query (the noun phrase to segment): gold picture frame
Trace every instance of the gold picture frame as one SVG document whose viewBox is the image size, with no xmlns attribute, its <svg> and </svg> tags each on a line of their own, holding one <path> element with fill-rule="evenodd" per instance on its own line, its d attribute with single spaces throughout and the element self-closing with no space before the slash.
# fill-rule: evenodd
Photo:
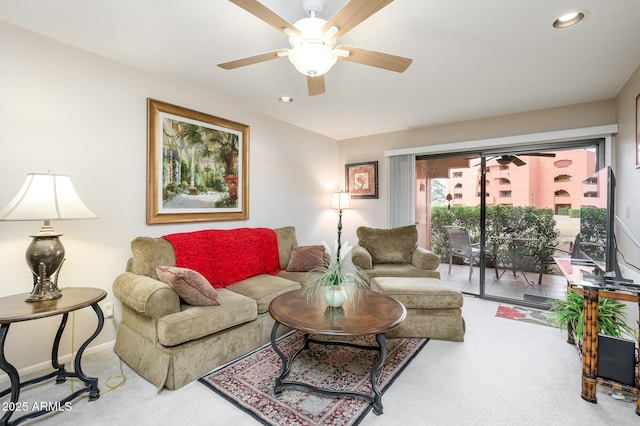
<svg viewBox="0 0 640 426">
<path fill-rule="evenodd" d="M 245 220 L 249 218 L 249 126 L 150 98 L 147 100 L 148 130 L 147 185 L 147 224 L 157 224 L 235 220 Z"/>
<path fill-rule="evenodd" d="M 371 161 L 367 162 L 345 164 L 345 185 L 352 199 L 378 199 L 378 161 Z"/>
</svg>

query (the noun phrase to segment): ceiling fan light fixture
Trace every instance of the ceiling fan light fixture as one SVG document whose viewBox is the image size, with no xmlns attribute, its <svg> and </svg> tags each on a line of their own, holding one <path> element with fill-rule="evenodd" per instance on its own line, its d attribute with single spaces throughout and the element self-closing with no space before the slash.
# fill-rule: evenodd
<svg viewBox="0 0 640 426">
<path fill-rule="evenodd" d="M 337 55 L 332 48 L 320 42 L 314 41 L 306 41 L 294 46 L 290 50 L 288 57 L 290 61 L 299 72 L 305 75 L 313 77 L 322 75 L 330 70 L 337 60 Z"/>
<path fill-rule="evenodd" d="M 300 36 L 294 35 L 290 36 L 289 41 L 292 47 L 289 51 L 289 60 L 300 73 L 311 77 L 323 75 L 330 70 L 337 60 L 337 55 L 333 48 L 336 41 L 322 33 L 322 29 L 326 21 L 319 18 L 312 17 L 299 20 L 294 25 L 300 32 Z"/>
</svg>

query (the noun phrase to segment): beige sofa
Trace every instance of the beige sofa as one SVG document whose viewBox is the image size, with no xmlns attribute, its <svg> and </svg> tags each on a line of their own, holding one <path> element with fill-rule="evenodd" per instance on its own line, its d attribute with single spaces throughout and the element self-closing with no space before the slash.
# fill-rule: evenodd
<svg viewBox="0 0 640 426">
<path fill-rule="evenodd" d="M 438 256 L 424 248 L 418 246 L 418 235 L 417 228 L 413 225 L 388 229 L 379 229 L 361 226 L 356 229 L 359 244 L 353 248 L 351 254 L 352 262 L 356 268 L 368 281 L 376 277 L 411 277 L 440 278 L 440 274 L 436 269 L 440 263 Z"/>
<path fill-rule="evenodd" d="M 115 351 L 132 369 L 159 388 L 177 389 L 198 378 L 214 368 L 238 357 L 268 342 L 274 321 L 267 312 L 271 300 L 278 295 L 301 287 L 300 283 L 308 279 L 308 273 L 281 271 L 277 275 L 263 274 L 254 276 L 217 290 L 220 306 L 192 306 L 183 302 L 171 286 L 159 280 L 155 270 L 158 265 L 173 266 L 176 261 L 173 245 L 163 238 L 138 237 L 131 244 L 133 256 L 128 262 L 126 271 L 116 278 L 113 285 L 114 295 L 122 303 L 122 319 L 117 331 Z M 282 268 L 287 268 L 293 247 L 298 246 L 294 227 L 274 229 L 277 237 L 279 262 Z"/>
</svg>

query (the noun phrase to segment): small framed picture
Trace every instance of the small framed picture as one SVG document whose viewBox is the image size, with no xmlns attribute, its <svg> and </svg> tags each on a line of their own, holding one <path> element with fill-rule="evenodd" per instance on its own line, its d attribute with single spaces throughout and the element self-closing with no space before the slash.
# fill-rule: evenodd
<svg viewBox="0 0 640 426">
<path fill-rule="evenodd" d="M 349 193 L 351 198 L 358 199 L 378 199 L 378 161 L 346 164 L 345 167 L 345 185 Z"/>
</svg>

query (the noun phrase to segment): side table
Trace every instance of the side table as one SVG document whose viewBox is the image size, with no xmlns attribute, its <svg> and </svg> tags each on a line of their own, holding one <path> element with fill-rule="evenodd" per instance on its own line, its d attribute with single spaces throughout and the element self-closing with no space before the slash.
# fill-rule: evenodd
<svg viewBox="0 0 640 426">
<path fill-rule="evenodd" d="M 636 386 L 630 386 L 599 377 L 597 372 L 599 339 L 598 330 L 598 310 L 600 298 L 606 298 L 634 303 L 640 308 L 640 293 L 636 292 L 632 293 L 621 291 L 615 291 L 598 285 L 586 283 L 582 279 L 583 273 L 592 273 L 590 267 L 571 264 L 571 258 L 553 258 L 567 280 L 568 288 L 582 294 L 584 298 L 583 324 L 583 339 L 581 352 L 582 372 L 582 384 L 581 397 L 588 402 L 597 403 L 596 393 L 598 384 L 631 393 L 637 396 L 640 394 L 640 383 L 636 375 Z M 576 343 L 573 335 L 573 331 L 569 325 L 567 332 L 567 341 L 572 344 Z M 636 414 L 640 416 L 640 399 L 636 397 Z M 637 356 L 640 356 L 640 347 L 636 348 Z"/>
<path fill-rule="evenodd" d="M 104 324 L 104 317 L 98 303 L 106 297 L 106 292 L 100 289 L 92 288 L 70 288 L 64 290 L 62 298 L 38 302 L 28 303 L 24 301 L 28 293 L 24 293 L 0 298 L 0 368 L 10 377 L 11 387 L 0 392 L 0 398 L 11 393 L 11 399 L 3 407 L 4 414 L 0 420 L 0 425 L 17 425 L 29 419 L 35 418 L 57 409 L 64 408 L 66 404 L 82 394 L 88 393 L 90 402 L 99 398 L 98 379 L 86 376 L 81 367 L 81 361 L 84 350 L 99 334 Z M 54 371 L 36 378 L 21 383 L 17 369 L 5 358 L 5 342 L 11 323 L 34 320 L 57 315 L 62 315 L 62 319 L 53 343 L 51 355 L 51 361 Z M 58 353 L 60 341 L 66 325 L 69 313 L 90 306 L 97 315 L 98 322 L 96 330 L 79 348 L 74 359 L 74 371 L 66 371 L 64 364 L 58 363 Z M 77 390 L 65 398 L 55 403 L 49 403 L 45 408 L 38 411 L 32 411 L 12 421 L 10 419 L 15 411 L 31 411 L 19 402 L 20 389 L 49 379 L 55 377 L 56 385 L 65 382 L 67 377 L 74 377 L 80 379 L 86 386 Z"/>
</svg>

